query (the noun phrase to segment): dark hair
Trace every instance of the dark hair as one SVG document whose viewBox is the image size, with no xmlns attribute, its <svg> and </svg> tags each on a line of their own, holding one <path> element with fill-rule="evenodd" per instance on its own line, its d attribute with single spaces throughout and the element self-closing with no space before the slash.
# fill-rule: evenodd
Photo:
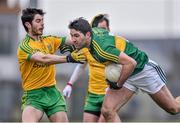
<svg viewBox="0 0 180 123">
<path fill-rule="evenodd" d="M 97 27 L 100 22 L 105 21 L 106 21 L 108 28 L 109 26 L 109 22 L 108 15 L 106 14 L 99 14 L 95 16 L 92 21 L 91 24 L 92 27 Z"/>
<path fill-rule="evenodd" d="M 45 13 L 45 11 L 44 13 L 42 9 L 31 8 L 27 8 L 23 10 L 22 11 L 22 16 L 21 17 L 22 23 L 27 33 L 28 31 L 28 29 L 25 25 L 26 22 L 32 23 L 32 19 L 33 20 L 35 15 L 38 14 L 43 16 Z"/>
<path fill-rule="evenodd" d="M 70 29 L 76 29 L 74 30 L 79 31 L 85 35 L 87 32 L 90 32 L 92 36 L 92 30 L 90 25 L 89 22 L 82 17 L 81 17 L 79 18 L 78 18 L 71 22 L 70 23 L 68 27 Z"/>
</svg>

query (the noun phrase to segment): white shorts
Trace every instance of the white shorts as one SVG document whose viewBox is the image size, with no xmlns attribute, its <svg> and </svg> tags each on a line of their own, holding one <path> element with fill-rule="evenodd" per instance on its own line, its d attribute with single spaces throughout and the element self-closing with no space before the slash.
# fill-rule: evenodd
<svg viewBox="0 0 180 123">
<path fill-rule="evenodd" d="M 138 92 L 138 90 L 144 91 L 145 92 L 149 94 L 153 94 L 157 92 L 165 85 L 166 81 L 167 81 L 166 76 L 164 72 L 159 65 L 154 62 L 150 60 L 149 61 L 145 66 L 143 70 L 139 73 L 134 75 L 127 79 L 127 80 L 124 84 L 123 86 L 132 91 L 137 92 Z"/>
</svg>

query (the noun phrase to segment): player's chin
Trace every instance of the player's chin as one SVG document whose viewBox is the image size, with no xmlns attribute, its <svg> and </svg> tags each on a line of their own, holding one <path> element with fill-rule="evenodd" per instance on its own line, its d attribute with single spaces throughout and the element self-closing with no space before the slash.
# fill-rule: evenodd
<svg viewBox="0 0 180 123">
<path fill-rule="evenodd" d="M 39 31 L 38 34 L 38 35 L 42 35 L 43 33 L 43 31 Z"/>
</svg>

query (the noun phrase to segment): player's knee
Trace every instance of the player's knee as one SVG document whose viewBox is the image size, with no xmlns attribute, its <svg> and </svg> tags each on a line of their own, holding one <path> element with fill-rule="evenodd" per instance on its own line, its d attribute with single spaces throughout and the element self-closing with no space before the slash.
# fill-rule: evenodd
<svg viewBox="0 0 180 123">
<path fill-rule="evenodd" d="M 103 108 L 102 106 L 101 112 L 104 117 L 111 117 L 109 116 L 113 115 L 113 111 L 109 108 Z"/>
<path fill-rule="evenodd" d="M 110 112 L 109 113 L 108 109 L 102 107 L 101 112 L 104 117 L 107 117 L 108 116 Z"/>
</svg>

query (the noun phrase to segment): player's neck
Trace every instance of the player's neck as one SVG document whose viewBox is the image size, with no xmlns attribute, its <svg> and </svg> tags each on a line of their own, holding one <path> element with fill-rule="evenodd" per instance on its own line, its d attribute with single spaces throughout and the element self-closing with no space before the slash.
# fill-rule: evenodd
<svg viewBox="0 0 180 123">
<path fill-rule="evenodd" d="M 41 35 L 37 35 L 30 33 L 27 34 L 33 39 L 37 41 L 40 41 L 41 39 Z"/>
</svg>

